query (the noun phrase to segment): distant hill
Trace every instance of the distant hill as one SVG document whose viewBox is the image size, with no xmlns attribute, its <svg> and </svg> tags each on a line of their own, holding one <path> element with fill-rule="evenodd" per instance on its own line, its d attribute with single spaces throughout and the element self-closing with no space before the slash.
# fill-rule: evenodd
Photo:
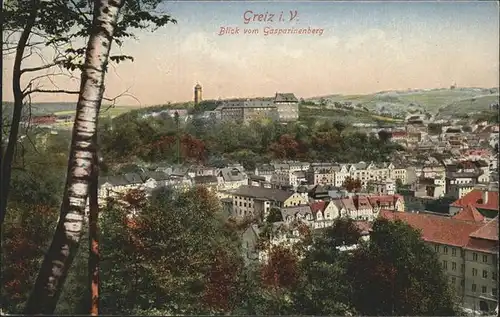
<svg viewBox="0 0 500 317">
<path fill-rule="evenodd" d="M 33 103 L 31 109 L 32 115 L 39 115 L 52 114 L 57 112 L 64 111 L 75 110 L 76 105 L 75 103 L 61 102 L 56 103 Z M 2 102 L 2 110 L 8 113 L 12 113 L 13 107 L 13 102 Z"/>
<path fill-rule="evenodd" d="M 451 103 L 443 107 L 439 110 L 439 114 L 444 116 L 448 115 L 452 115 L 473 114 L 480 112 L 489 111 L 491 104 L 498 103 L 499 99 L 499 95 L 498 94 L 494 95 L 487 95 L 470 98 L 462 99 Z"/>
<path fill-rule="evenodd" d="M 33 103 L 31 107 L 31 115 L 35 116 L 42 115 L 50 115 L 48 114 L 63 115 L 74 114 L 76 109 L 76 103 L 68 102 L 59 102 L 55 103 L 49 102 L 51 103 Z M 106 105 L 102 105 L 101 110 L 101 116 L 107 116 L 109 115 L 113 117 L 121 114 L 139 108 L 136 106 L 117 106 L 110 108 Z M 12 114 L 13 106 L 13 102 L 2 102 L 3 116 L 10 115 Z M 26 106 L 23 110 L 23 116 L 29 116 L 29 110 Z"/>
<path fill-rule="evenodd" d="M 318 102 L 322 101 L 331 104 L 335 102 L 350 102 L 353 104 L 360 104 L 371 111 L 391 113 L 395 115 L 402 115 L 409 112 L 428 112 L 432 114 L 438 114 L 442 108 L 444 112 L 455 111 L 470 111 L 471 100 L 474 100 L 472 104 L 475 109 L 487 109 L 494 100 L 498 100 L 499 88 L 455 88 L 453 89 L 429 89 L 398 91 L 388 91 L 364 95 L 333 95 L 314 97 L 305 100 Z"/>
</svg>

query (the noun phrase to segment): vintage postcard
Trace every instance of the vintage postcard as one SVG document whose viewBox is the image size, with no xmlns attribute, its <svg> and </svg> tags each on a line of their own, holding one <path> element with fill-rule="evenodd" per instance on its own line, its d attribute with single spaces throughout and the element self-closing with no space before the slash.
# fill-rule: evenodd
<svg viewBox="0 0 500 317">
<path fill-rule="evenodd" d="M 30 314 L 185 315 L 494 316 L 498 315 L 498 297 L 499 7 L 498 1 L 306 1 L 12 0 L 3 2 L 2 140 L 1 145 L 2 315 Z"/>
</svg>

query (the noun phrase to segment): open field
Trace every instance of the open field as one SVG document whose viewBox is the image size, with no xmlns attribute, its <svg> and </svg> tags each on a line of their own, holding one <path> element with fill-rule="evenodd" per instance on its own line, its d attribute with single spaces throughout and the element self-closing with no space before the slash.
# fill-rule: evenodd
<svg viewBox="0 0 500 317">
<path fill-rule="evenodd" d="M 60 103 L 33 103 L 31 107 L 31 114 L 36 116 L 37 115 L 47 115 L 54 114 L 59 116 L 62 115 L 71 115 L 75 113 L 76 103 L 66 103 L 62 102 Z M 109 105 L 102 105 L 101 110 L 101 116 L 107 116 L 109 115 L 113 117 L 132 110 L 139 109 L 139 106 L 116 106 L 108 109 Z M 2 109 L 5 114 L 11 114 L 13 107 L 13 102 L 2 102 Z M 27 112 L 28 108 L 23 111 Z"/>
<path fill-rule="evenodd" d="M 455 89 L 431 89 L 411 91 L 397 91 L 381 92 L 373 94 L 361 95 L 334 95 L 309 98 L 307 100 L 314 101 L 325 100 L 331 102 L 350 102 L 353 104 L 360 104 L 370 110 L 378 109 L 381 107 L 402 111 L 406 111 L 411 104 L 418 107 L 427 112 L 437 114 L 441 108 L 455 107 L 455 109 L 465 109 L 462 111 L 470 111 L 471 98 L 476 100 L 473 104 L 473 108 L 477 109 L 487 108 L 494 100 L 498 100 L 498 88 L 457 88 Z"/>
<path fill-rule="evenodd" d="M 103 117 L 112 116 L 110 117 L 115 117 L 124 113 L 128 112 L 132 110 L 139 109 L 138 107 L 126 106 L 116 106 L 108 109 L 108 106 L 103 105 L 101 108 L 100 116 Z M 75 112 L 75 110 L 66 110 L 62 111 L 58 111 L 54 113 L 56 116 L 69 115 L 73 115 Z"/>
<path fill-rule="evenodd" d="M 299 116 L 300 120 L 317 119 L 326 119 L 345 122 L 350 124 L 355 123 L 375 123 L 378 121 L 384 121 L 388 123 L 395 123 L 403 121 L 394 118 L 377 115 L 369 112 L 354 110 L 345 109 L 329 108 L 318 106 L 313 106 L 301 105 L 299 108 Z"/>
<path fill-rule="evenodd" d="M 498 102 L 499 96 L 498 94 L 496 95 L 489 95 L 481 96 L 473 98 L 464 99 L 451 103 L 440 109 L 439 113 L 443 115 L 462 114 L 468 114 L 486 111 L 490 111 L 490 104 Z"/>
</svg>

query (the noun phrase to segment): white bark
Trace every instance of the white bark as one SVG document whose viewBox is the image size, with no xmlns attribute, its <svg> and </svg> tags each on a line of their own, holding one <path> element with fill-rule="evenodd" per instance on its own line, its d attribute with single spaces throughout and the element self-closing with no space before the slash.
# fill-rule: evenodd
<svg viewBox="0 0 500 317">
<path fill-rule="evenodd" d="M 25 314 L 53 314 L 66 277 L 74 257 L 79 246 L 89 189 L 94 162 L 93 158 L 96 151 L 96 143 L 97 121 L 104 90 L 104 79 L 115 27 L 124 0 L 95 0 L 94 5 L 93 29 L 87 45 L 85 65 L 82 73 L 79 99 L 77 106 L 68 165 L 67 178 L 59 220 L 53 240 L 41 268 L 33 291 L 26 305 Z"/>
</svg>

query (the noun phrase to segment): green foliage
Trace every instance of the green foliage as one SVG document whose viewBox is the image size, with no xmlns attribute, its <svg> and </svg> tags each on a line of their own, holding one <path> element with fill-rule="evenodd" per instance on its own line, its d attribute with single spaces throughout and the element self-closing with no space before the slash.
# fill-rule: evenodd
<svg viewBox="0 0 500 317">
<path fill-rule="evenodd" d="M 17 203 L 12 203 L 9 207 L 9 211 L 6 216 L 2 229 L 2 301 L 1 305 L 4 310 L 12 314 L 21 313 L 35 279 L 38 270 L 40 266 L 40 262 L 50 241 L 57 219 L 57 209 L 49 207 L 45 205 L 36 205 Z"/>
<path fill-rule="evenodd" d="M 241 125 L 233 122 L 209 123 L 196 119 L 191 121 L 179 131 L 183 136 L 181 149 L 183 161 L 210 160 L 214 158 L 241 163 L 246 169 L 253 170 L 257 164 L 266 163 L 273 159 L 316 161 L 330 161 L 349 162 L 362 160 L 379 162 L 388 160 L 394 151 L 403 149 L 400 146 L 387 140 L 381 140 L 375 136 L 352 130 L 350 126 L 338 121 L 307 125 L 299 123 L 285 125 L 275 122 L 268 123 L 252 122 L 248 125 Z M 106 162 L 111 164 L 138 159 L 148 162 L 166 161 L 172 163 L 176 161 L 176 127 L 170 118 L 141 118 L 136 114 L 131 112 L 114 119 L 110 127 L 101 129 L 101 148 Z M 187 147 L 193 151 L 186 151 Z"/>
<path fill-rule="evenodd" d="M 338 247 L 349 246 L 359 243 L 360 238 L 360 234 L 358 229 L 352 220 L 340 218 L 334 222 L 333 226 L 322 230 L 321 234 L 317 236 L 312 245 L 307 251 L 304 259 L 301 264 L 302 275 L 299 283 L 293 293 L 294 310 L 296 314 L 313 315 L 344 315 L 351 314 L 355 311 L 350 302 L 349 294 L 351 292 L 346 273 L 347 262 L 349 258 L 347 254 L 339 251 Z"/>
<path fill-rule="evenodd" d="M 271 208 L 268 215 L 266 219 L 266 222 L 271 223 L 283 221 L 281 212 L 279 208 Z"/>
<path fill-rule="evenodd" d="M 219 103 L 217 100 L 204 100 L 198 103 L 199 104 L 194 105 L 192 112 L 194 114 L 201 113 L 205 111 L 212 111 L 216 109 Z"/>
<path fill-rule="evenodd" d="M 376 220 L 374 224 L 369 245 L 365 245 L 356 252 L 349 264 L 348 272 L 353 293 L 352 297 L 354 306 L 363 315 L 406 315 L 450 316 L 456 314 L 452 292 L 435 253 L 420 237 L 420 233 L 401 221 L 391 222 L 384 220 Z"/>
<path fill-rule="evenodd" d="M 31 289 L 56 225 L 60 202 L 59 194 L 63 188 L 67 162 L 67 156 L 69 144 L 67 137 L 63 134 L 52 135 L 47 130 L 34 130 L 26 134 L 25 138 L 20 142 L 13 166 L 13 175 L 7 216 L 5 222 L 2 226 L 2 285 L 2 307 L 10 313 L 21 313 Z M 74 268 L 69 274 L 65 290 L 59 302 L 57 313 L 64 314 L 86 314 L 88 310 L 88 303 L 85 298 L 87 288 L 86 251 L 84 247 L 76 259 Z"/>
<path fill-rule="evenodd" d="M 123 209 L 115 205 L 103 212 L 101 227 L 103 231 L 101 269 L 101 312 L 108 314 L 130 314 L 152 310 L 167 311 L 177 314 L 202 314 L 230 310 L 239 299 L 238 286 L 238 275 L 242 262 L 239 239 L 235 232 L 229 230 L 219 217 L 219 207 L 215 197 L 202 188 L 196 188 L 184 193 L 176 193 L 169 191 L 161 191 L 145 206 L 133 220 L 135 226 L 131 228 Z M 223 298 L 214 298 L 215 294 L 228 294 Z M 216 272 L 231 273 L 227 275 Z M 220 280 L 225 281 L 221 286 Z"/>
</svg>

